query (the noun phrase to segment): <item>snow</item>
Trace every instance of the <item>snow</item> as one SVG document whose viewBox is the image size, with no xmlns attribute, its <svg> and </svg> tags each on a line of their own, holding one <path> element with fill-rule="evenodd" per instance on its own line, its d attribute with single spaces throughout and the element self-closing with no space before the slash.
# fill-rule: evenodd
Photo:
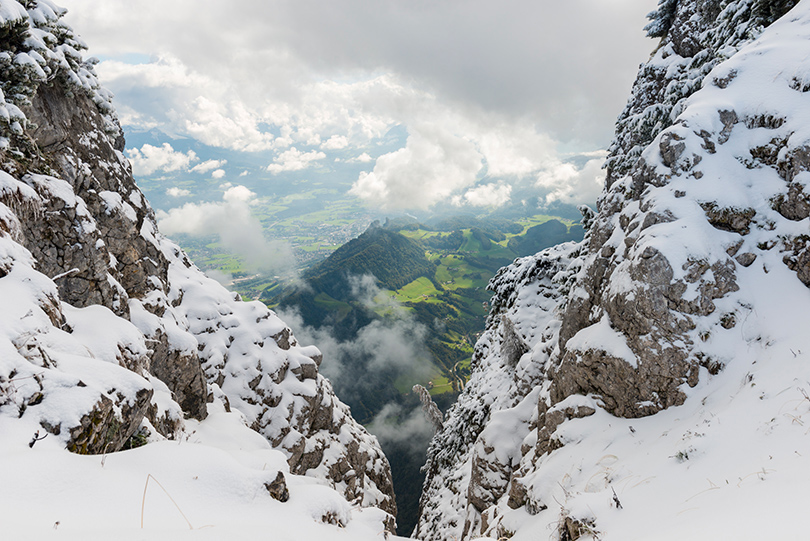
<svg viewBox="0 0 810 541">
<path fill-rule="evenodd" d="M 137 216 L 135 210 L 128 204 L 124 202 L 121 194 L 109 191 L 102 191 L 98 194 L 106 204 L 107 214 L 111 214 L 115 212 L 119 212 L 132 222 L 137 222 Z"/>
<path fill-rule="evenodd" d="M 121 355 L 121 348 L 125 349 L 132 355 L 137 357 L 146 355 L 147 349 L 143 334 L 131 323 L 121 318 L 116 317 L 114 313 L 104 306 L 95 305 L 80 309 L 64 304 L 62 309 L 68 324 L 72 329 L 72 337 L 82 343 L 93 357 L 115 363 Z M 101 328 L 105 332 L 98 332 Z"/>
<path fill-rule="evenodd" d="M 0 460 L 14 470 L 3 482 L 0 498 L 3 539 L 37 539 L 54 534 L 67 539 L 103 538 L 144 539 L 214 539 L 272 535 L 274 539 L 376 539 L 387 536 L 383 529 L 391 516 L 372 506 L 392 503 L 374 483 L 388 483 L 388 466 L 376 440 L 354 421 L 315 366 L 320 353 L 316 347 L 300 347 L 285 323 L 259 302 L 246 303 L 201 273 L 177 246 L 157 232 L 150 207 L 133 183 L 123 154 L 89 165 L 66 148 L 29 160 L 52 175 L 25 172 L 28 148 L 19 149 L 14 135 L 24 135 L 25 115 L 38 85 L 57 77 L 68 82 L 67 95 L 89 97 L 97 106 L 104 124 L 68 139 L 89 152 L 107 149 L 121 132 L 110 105 L 111 94 L 98 86 L 91 64 L 80 57 L 85 45 L 60 19 L 65 11 L 47 0 L 25 3 L 0 0 L 0 26 L 18 20 L 23 45 L 0 56 L 19 83 L 11 99 L 0 93 L 0 147 L 12 150 L 9 172 L 0 172 Z M 115 298 L 82 308 L 62 302 L 55 281 L 83 270 L 62 261 L 61 252 L 81 244 L 94 247 L 105 270 L 90 262 L 93 278 L 105 279 Z M 159 354 L 179 359 L 201 404 L 210 413 L 204 422 L 187 419 L 167 384 L 148 372 Z M 38 220 L 45 200 L 50 218 L 62 221 L 72 238 L 37 253 L 41 267 L 21 244 L 32 241 L 23 220 Z M 271 498 L 265 486 L 281 472 L 286 477 L 291 499 L 283 504 Z M 133 451 L 106 453 L 111 442 L 116 449 L 135 431 L 149 443 Z M 125 240 L 132 234 L 132 249 L 116 259 L 108 246 Z M 79 451 L 102 452 L 104 456 L 79 456 L 64 449 L 69 444 Z M 200 364 L 206 372 L 204 382 L 193 369 Z M 314 455 L 290 460 L 304 449 Z M 290 475 L 288 459 L 300 475 Z M 341 476 L 347 463 L 351 479 Z M 117 186 L 120 192 L 104 190 L 103 186 Z M 59 168 L 76 187 L 58 175 Z M 93 178 L 99 167 L 105 178 Z M 80 439 L 92 432 L 92 442 Z"/>
<path fill-rule="evenodd" d="M 633 273 L 644 254 L 660 253 L 673 272 L 667 283 L 684 285 L 685 293 L 671 302 L 705 300 L 700 309 L 666 307 L 682 331 L 657 347 L 674 347 L 703 361 L 696 385 L 681 384 L 685 403 L 642 418 L 628 419 L 609 415 L 596 396 L 571 395 L 555 404 L 549 398 L 549 379 L 558 375 L 561 350 L 555 343 L 566 307 L 588 298 L 590 292 L 578 282 L 595 260 L 586 243 L 554 281 L 562 294 L 542 314 L 534 311 L 532 297 L 545 301 L 542 276 L 526 271 L 549 263 L 550 251 L 516 261 L 494 278 L 493 315 L 477 347 L 472 379 L 430 449 L 430 476 L 423 500 L 420 539 L 464 537 L 465 522 L 476 532 L 485 523 L 491 540 L 513 531 L 512 540 L 557 539 L 565 517 L 590 522 L 594 534 L 582 538 L 603 540 L 806 538 L 810 521 L 803 509 L 810 472 L 807 455 L 810 416 L 810 290 L 787 265 L 790 240 L 810 233 L 810 218 L 790 219 L 776 211 L 774 201 L 787 193 L 788 181 L 807 186 L 807 162 L 790 161 L 792 153 L 810 147 L 810 39 L 810 3 L 805 0 L 761 34 L 746 20 L 718 29 L 718 35 L 730 36 L 709 73 L 674 54 L 669 44 L 659 49 L 649 63 L 681 74 L 672 87 L 703 81 L 702 88 L 683 101 L 657 106 L 672 112 L 673 125 L 660 133 L 644 151 L 626 149 L 621 159 L 642 157 L 659 176 L 636 194 L 633 177 L 617 178 L 601 199 L 597 222 L 607 238 L 592 252 L 606 248 L 609 269 L 596 295 L 637 302 L 652 285 Z M 470 482 L 477 461 L 498 465 L 512 459 L 517 439 L 538 420 L 519 413 L 538 407 L 548 417 L 584 407 L 596 413 L 532 431 L 550 430 L 554 449 L 538 450 L 531 435 L 522 439 L 520 465 L 512 470 L 508 486 L 493 485 L 494 503 L 481 513 L 467 499 L 478 487 Z M 624 338 L 597 304 L 591 310 L 587 325 L 564 344 L 566 352 L 604 351 L 643 371 Z M 538 378 L 527 381 L 503 368 L 499 355 L 497 315 L 504 313 L 525 336 Z M 735 214 L 750 213 L 750 223 L 733 231 L 709 223 L 706 205 Z M 729 2 L 719 21 L 745 14 L 751 2 Z M 663 157 L 667 136 L 684 145 L 678 158 Z M 510 508 L 510 490 L 525 486 L 528 503 Z M 736 286 L 713 296 L 728 268 Z M 733 260 L 738 253 L 756 256 L 752 265 Z M 724 124 L 722 111 L 734 111 L 736 122 Z M 734 73 L 727 85 L 714 83 Z M 750 31 L 751 43 L 737 37 Z M 653 212 L 666 220 L 648 220 Z M 654 408 L 652 400 L 636 406 Z"/>
<path fill-rule="evenodd" d="M 6 469 L 0 500 L 5 538 L 27 540 L 55 537 L 61 539 L 114 538 L 123 540 L 162 539 L 241 539 L 265 537 L 271 532 L 274 540 L 322 539 L 326 541 L 382 539 L 384 512 L 352 507 L 336 492 L 312 479 L 290 475 L 283 454 L 270 448 L 266 440 L 244 426 L 238 414 L 213 413 L 183 440 L 152 443 L 140 448 L 103 456 L 82 456 L 68 453 L 55 437 L 47 437 L 30 449 L 27 444 L 39 425 L 0 414 L 0 454 L 4 463 L 16 466 Z M 283 503 L 272 499 L 263 485 L 274 480 L 279 471 L 285 475 L 290 493 L 290 501 Z M 331 512 L 344 523 L 345 527 L 323 523 L 322 517 Z"/>
<path fill-rule="evenodd" d="M 598 322 L 581 330 L 566 342 L 566 346 L 569 351 L 586 352 L 590 350 L 598 350 L 618 359 L 622 359 L 633 367 L 637 367 L 637 361 L 636 356 L 628 346 L 624 335 L 616 331 L 611 327 L 609 317 L 605 313 Z"/>
<path fill-rule="evenodd" d="M 3 0 L 0 4 L 0 25 L 5 25 L 11 22 L 19 21 L 27 17 L 28 15 L 24 7 L 16 1 L 10 0 Z"/>
<path fill-rule="evenodd" d="M 6 236 L 0 235 L 0 252 L 11 258 L 11 269 L 0 281 L 0 294 L 5 308 L 0 312 L 0 446 L 0 462 L 7 465 L 0 502 L 4 538 L 25 540 L 57 536 L 64 539 L 111 538 L 126 539 L 215 539 L 263 536 L 272 531 L 274 539 L 372 540 L 382 538 L 387 515 L 378 509 L 354 506 L 321 479 L 290 474 L 285 452 L 272 448 L 267 439 L 247 427 L 247 417 L 236 409 L 227 414 L 222 393 L 216 386 L 206 421 L 185 420 L 177 441 L 166 440 L 152 428 L 151 444 L 137 449 L 104 455 L 80 456 L 65 450 L 66 429 L 59 435 L 48 434 L 29 448 L 34 433 L 44 434 L 41 423 L 65 427 L 76 426 L 101 396 L 131 400 L 141 389 L 152 389 L 159 416 L 182 419 L 182 412 L 164 383 L 153 376 L 143 377 L 119 365 L 123 352 L 136 359 L 146 353 L 143 331 L 100 305 L 80 308 L 59 304 L 71 332 L 55 327 L 43 308 L 58 298 L 55 283 L 33 269 L 29 254 Z M 285 504 L 272 499 L 263 485 L 275 479 L 279 471 L 285 475 L 291 498 Z M 132 300 L 130 307 L 141 327 L 154 325 L 137 300 Z M 365 505 L 383 499 L 382 493 L 369 491 Z M 345 444 L 356 441 L 347 424 L 343 425 Z M 31 400 L 40 390 L 44 397 L 37 403 Z M 332 447 L 327 449 L 338 458 L 340 449 Z M 21 406 L 28 403 L 24 416 L 18 413 Z M 302 351 L 315 355 L 314 347 Z"/>
<path fill-rule="evenodd" d="M 24 199 L 35 201 L 39 201 L 39 197 L 31 187 L 19 181 L 4 171 L 0 171 L 0 197 L 7 197 L 18 194 Z"/>
<path fill-rule="evenodd" d="M 778 338 L 790 338 L 780 347 L 764 348 L 762 354 L 753 356 L 742 350 L 730 355 L 735 358 L 718 376 L 703 374 L 703 383 L 691 390 L 687 404 L 641 419 L 618 419 L 600 410 L 593 416 L 567 422 L 557 430 L 567 443 L 562 452 L 541 459 L 542 464 L 528 481 L 537 493 L 558 499 L 573 516 L 582 516 L 576 509 L 587 509 L 587 514 L 597 516 L 601 539 L 759 538 L 774 536 L 799 539 L 810 521 L 802 511 L 803 487 L 810 479 L 804 451 L 809 442 L 805 416 L 810 412 L 808 362 L 809 341 L 798 317 L 794 325 L 778 330 Z M 521 529 L 513 540 L 533 539 L 532 532 L 553 528 L 558 517 L 546 511 L 532 518 L 523 511 L 503 510 Z M 781 290 L 760 289 L 755 301 L 775 323 L 767 331 L 778 344 L 775 334 L 786 318 L 779 316 L 784 300 Z M 617 510 L 612 503 L 612 490 L 615 490 L 623 508 Z M 810 295 L 802 291 L 801 302 L 810 301 Z M 563 486 L 555 486 L 551 480 L 565 479 Z"/>
</svg>

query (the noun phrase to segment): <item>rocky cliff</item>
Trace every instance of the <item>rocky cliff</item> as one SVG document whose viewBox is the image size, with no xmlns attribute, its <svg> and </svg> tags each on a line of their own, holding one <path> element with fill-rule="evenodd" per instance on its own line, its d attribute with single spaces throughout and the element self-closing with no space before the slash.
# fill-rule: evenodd
<svg viewBox="0 0 810 541">
<path fill-rule="evenodd" d="M 238 411 L 246 424 L 287 455 L 290 472 L 319 478 L 337 488 L 349 500 L 363 506 L 376 506 L 396 514 L 389 466 L 376 441 L 352 417 L 317 370 L 322 358 L 316 347 L 300 347 L 289 328 L 262 304 L 242 301 L 200 272 L 179 248 L 158 232 L 152 210 L 133 180 L 130 165 L 122 153 L 124 142 L 108 93 L 97 83 L 91 63 L 82 58 L 83 43 L 61 20 L 64 11 L 47 0 L 0 0 L 0 299 L 0 412 L 32 420 L 76 453 L 110 453 L 132 444 L 133 435 L 155 439 L 187 437 L 184 419 L 203 420 L 209 411 Z"/>
<path fill-rule="evenodd" d="M 807 306 L 810 301 L 810 134 L 807 113 L 810 109 L 810 4 L 805 2 L 662 0 L 649 31 L 662 39 L 649 61 L 641 68 L 628 105 L 620 117 L 607 164 L 608 180 L 596 213 L 584 208 L 585 241 L 557 246 L 503 268 L 490 284 L 495 293 L 485 334 L 476 346 L 472 379 L 430 446 L 417 537 L 423 539 L 469 539 L 479 537 L 530 539 L 754 538 L 769 535 L 774 524 L 787 537 L 804 535 L 793 506 L 797 485 L 808 478 L 805 454 L 809 347 Z"/>
</svg>

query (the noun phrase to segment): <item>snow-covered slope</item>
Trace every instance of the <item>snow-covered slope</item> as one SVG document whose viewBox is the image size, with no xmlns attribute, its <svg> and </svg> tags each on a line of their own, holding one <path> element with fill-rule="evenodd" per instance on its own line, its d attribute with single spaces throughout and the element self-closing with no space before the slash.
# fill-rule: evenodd
<svg viewBox="0 0 810 541">
<path fill-rule="evenodd" d="M 66 454 L 108 454 L 152 440 L 145 448 L 125 452 L 127 458 L 110 457 L 106 465 L 118 464 L 115 474 L 92 474 L 85 490 L 99 493 L 64 505 L 105 505 L 117 477 L 142 483 L 167 451 L 166 460 L 184 462 L 224 478 L 239 461 L 217 466 L 218 451 L 195 448 L 193 441 L 224 441 L 215 430 L 249 441 L 252 455 L 269 457 L 265 471 L 252 459 L 249 485 L 284 471 L 294 500 L 297 485 L 303 500 L 323 489 L 330 503 L 342 499 L 341 523 L 351 518 L 350 507 L 378 507 L 386 513 L 363 512 L 390 529 L 395 508 L 389 466 L 375 438 L 357 424 L 318 371 L 322 354 L 314 347 L 300 347 L 289 328 L 261 303 L 246 303 L 203 275 L 176 245 L 158 233 L 152 211 L 133 180 L 109 94 L 97 84 L 92 65 L 81 58 L 83 44 L 61 20 L 63 11 L 48 0 L 0 0 L 0 293 L 0 455 L 4 464 L 26 468 L 4 482 L 0 498 L 5 535 L 21 539 L 31 515 L 20 507 L 29 504 L 45 510 L 65 498 L 65 492 L 39 495 L 38 503 L 19 501 L 28 484 L 50 483 L 64 488 L 80 482 L 80 475 L 58 471 L 97 465 L 100 461 Z M 214 507 L 265 505 L 269 493 L 252 490 L 254 501 L 241 492 L 233 503 L 225 493 L 204 503 Z M 110 525 L 126 511 L 104 507 Z M 292 521 L 307 506 L 286 506 Z M 289 473 L 308 476 L 325 487 L 317 488 Z M 27 447 L 36 430 L 46 440 Z M 52 471 L 58 477 L 39 478 L 36 469 Z M 264 437 L 262 444 L 244 434 L 252 430 Z M 173 448 L 166 439 L 185 443 Z M 83 518 L 79 529 L 91 527 Z M 191 491 L 191 484 L 175 490 Z M 211 437 L 194 438 L 202 431 Z M 284 506 L 273 516 L 285 515 Z"/>
<path fill-rule="evenodd" d="M 515 262 L 492 281 L 495 297 L 486 333 L 477 346 L 473 378 L 431 446 L 418 537 L 425 539 L 469 539 L 481 536 L 518 539 L 715 539 L 804 538 L 810 521 L 801 511 L 802 488 L 810 479 L 807 455 L 810 388 L 810 223 L 810 4 L 805 0 L 762 31 L 762 1 L 707 2 L 680 0 L 672 25 L 649 65 L 642 68 L 631 100 L 618 126 L 611 181 L 599 202 L 598 214 L 585 213 L 588 232 L 582 244 L 563 245 Z M 644 88 L 674 89 L 697 77 L 700 85 L 667 106 L 672 121 L 650 127 L 649 144 L 621 146 L 634 136 L 627 111 L 650 114 L 660 96 L 645 93 Z M 693 60 L 702 53 L 699 47 L 684 56 L 673 51 L 673 42 L 699 41 L 708 35 L 726 36 L 714 49 L 723 52 L 706 71 Z"/>
</svg>

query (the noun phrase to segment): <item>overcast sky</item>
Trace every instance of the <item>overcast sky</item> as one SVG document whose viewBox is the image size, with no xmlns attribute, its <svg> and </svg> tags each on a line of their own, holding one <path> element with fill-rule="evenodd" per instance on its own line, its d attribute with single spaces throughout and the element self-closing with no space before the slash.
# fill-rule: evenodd
<svg viewBox="0 0 810 541">
<path fill-rule="evenodd" d="M 599 189 L 600 151 L 609 144 L 615 119 L 625 104 L 638 64 L 646 60 L 655 43 L 642 34 L 646 13 L 655 8 L 656 0 L 505 0 L 493 1 L 277 0 L 57 0 L 70 11 L 66 19 L 90 46 L 89 53 L 103 60 L 97 67 L 102 83 L 116 94 L 115 103 L 123 123 L 130 128 L 158 128 L 167 133 L 192 137 L 205 144 L 240 151 L 266 151 L 269 173 L 302 169 L 331 158 L 330 151 L 353 149 L 356 161 L 368 165 L 355 179 L 351 192 L 380 207 L 424 208 L 439 201 L 454 201 L 463 206 L 507 201 L 515 182 L 532 182 L 555 198 L 568 202 L 592 199 Z M 395 125 L 408 131 L 401 149 L 374 152 L 381 138 Z M 574 166 L 567 162 L 573 153 L 590 153 L 591 162 Z M 179 156 L 158 156 L 168 164 Z"/>
</svg>

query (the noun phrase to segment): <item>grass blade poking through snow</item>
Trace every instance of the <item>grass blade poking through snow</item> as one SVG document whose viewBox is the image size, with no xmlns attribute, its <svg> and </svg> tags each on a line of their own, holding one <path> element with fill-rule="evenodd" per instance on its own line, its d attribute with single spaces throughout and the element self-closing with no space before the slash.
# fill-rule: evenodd
<svg viewBox="0 0 810 541">
<path fill-rule="evenodd" d="M 149 480 L 152 479 L 160 487 L 175 506 L 184 519 L 187 523 L 190 529 L 194 529 L 192 525 L 177 503 L 161 483 L 149 473 L 146 480 L 142 501 L 141 516 L 140 528 L 143 529 L 144 520 L 144 516 L 145 502 Z"/>
</svg>

